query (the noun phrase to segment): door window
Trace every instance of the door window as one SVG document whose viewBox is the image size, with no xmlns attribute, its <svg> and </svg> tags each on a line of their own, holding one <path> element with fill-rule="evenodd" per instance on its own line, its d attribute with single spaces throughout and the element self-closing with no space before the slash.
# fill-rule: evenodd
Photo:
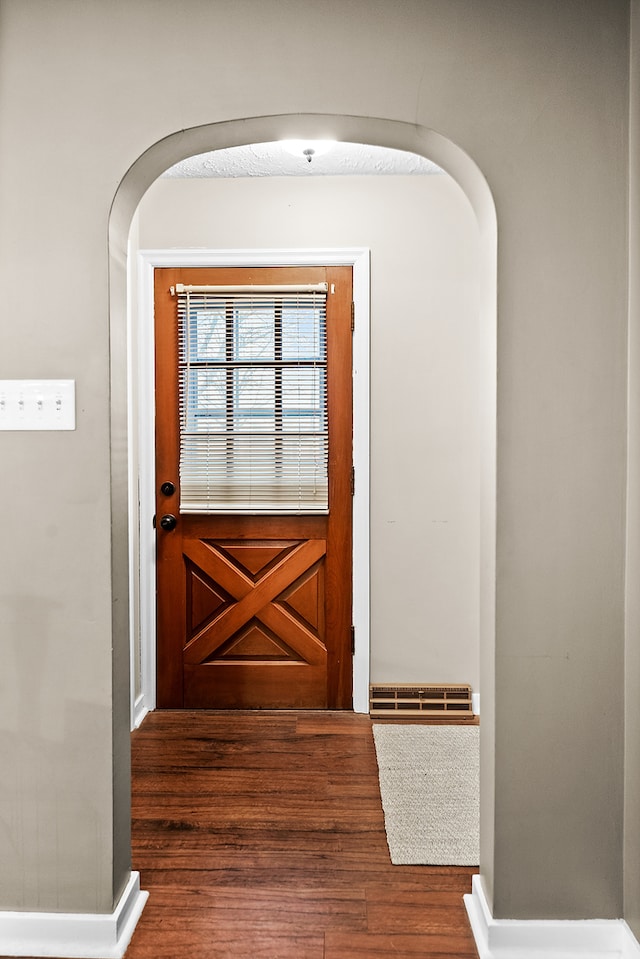
<svg viewBox="0 0 640 959">
<path fill-rule="evenodd" d="M 328 441 L 326 363 L 326 283 L 314 288 L 258 291 L 178 288 L 180 415 L 180 512 L 185 513 L 217 512 L 322 513 L 328 511 Z"/>
</svg>

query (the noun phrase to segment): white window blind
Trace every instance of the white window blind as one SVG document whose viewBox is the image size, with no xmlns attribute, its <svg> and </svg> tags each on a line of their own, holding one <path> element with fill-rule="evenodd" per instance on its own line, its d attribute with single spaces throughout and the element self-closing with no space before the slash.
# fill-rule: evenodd
<svg viewBox="0 0 640 959">
<path fill-rule="evenodd" d="M 197 287 L 177 286 L 179 331 L 180 513 L 236 512 L 261 513 L 324 513 L 328 511 L 328 464 L 326 326 L 326 284 L 290 287 Z"/>
</svg>

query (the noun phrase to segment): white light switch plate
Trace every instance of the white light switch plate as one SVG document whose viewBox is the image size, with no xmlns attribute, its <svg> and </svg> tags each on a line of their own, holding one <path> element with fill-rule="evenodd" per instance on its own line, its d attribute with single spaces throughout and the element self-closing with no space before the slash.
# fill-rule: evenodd
<svg viewBox="0 0 640 959">
<path fill-rule="evenodd" d="M 0 380 L 0 430 L 75 430 L 75 380 Z"/>
</svg>

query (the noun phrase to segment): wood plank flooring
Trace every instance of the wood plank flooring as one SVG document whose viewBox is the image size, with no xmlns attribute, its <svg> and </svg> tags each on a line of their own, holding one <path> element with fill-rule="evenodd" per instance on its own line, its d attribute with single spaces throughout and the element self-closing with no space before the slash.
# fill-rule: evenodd
<svg viewBox="0 0 640 959">
<path fill-rule="evenodd" d="M 345 712 L 275 712 L 234 713 L 159 711 L 149 715 L 133 737 L 133 864 L 150 896 L 127 953 L 127 959 L 384 959 L 478 959 L 461 898 L 471 887 L 472 867 L 391 866 L 385 836 L 370 718 Z"/>
</svg>

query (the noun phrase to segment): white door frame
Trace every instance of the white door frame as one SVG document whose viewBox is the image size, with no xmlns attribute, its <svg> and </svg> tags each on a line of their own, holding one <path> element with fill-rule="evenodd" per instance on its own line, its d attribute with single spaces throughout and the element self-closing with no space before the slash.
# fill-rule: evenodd
<svg viewBox="0 0 640 959">
<path fill-rule="evenodd" d="M 370 493 L 369 390 L 370 368 L 370 251 L 366 248 L 340 248 L 332 249 L 252 250 L 202 250 L 168 249 L 140 250 L 137 255 L 137 300 L 132 290 L 129 309 L 129 473 L 131 637 L 131 728 L 139 726 L 146 713 L 156 707 L 156 546 L 153 519 L 155 512 L 155 408 L 154 385 L 154 269 L 164 267 L 290 266 L 345 265 L 353 267 L 353 294 L 356 318 L 353 339 L 353 460 L 356 476 L 353 510 L 353 622 L 355 629 L 355 651 L 353 661 L 353 707 L 355 712 L 369 713 L 370 618 Z M 136 692 L 136 636 L 140 645 L 140 690 Z"/>
</svg>

